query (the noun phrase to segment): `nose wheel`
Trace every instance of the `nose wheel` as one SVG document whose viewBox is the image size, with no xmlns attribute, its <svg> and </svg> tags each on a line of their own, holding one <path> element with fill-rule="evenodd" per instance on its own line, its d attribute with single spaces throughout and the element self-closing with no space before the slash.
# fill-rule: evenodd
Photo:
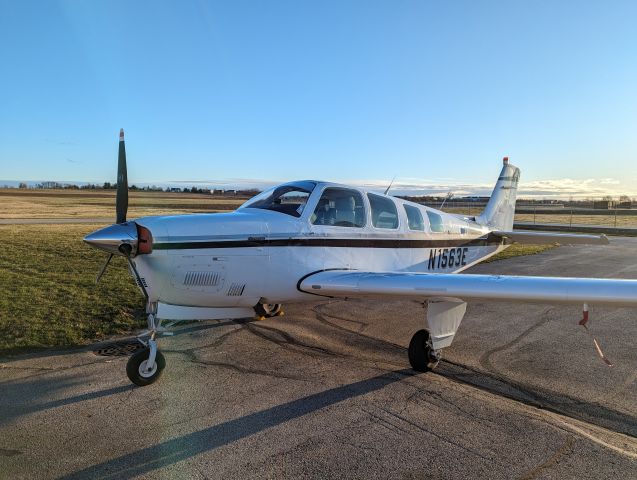
<svg viewBox="0 0 637 480">
<path fill-rule="evenodd" d="M 408 350 L 408 355 L 410 363 L 413 369 L 417 371 L 424 372 L 434 369 L 438 364 L 441 357 L 440 350 L 435 350 L 432 345 L 429 330 L 422 329 L 415 333 L 410 342 Z"/>
<path fill-rule="evenodd" d="M 150 359 L 151 349 L 146 348 L 137 352 L 129 358 L 126 369 L 127 375 L 131 382 L 139 386 L 146 386 L 155 382 L 160 376 L 166 364 L 163 354 L 159 351 L 155 351 L 154 359 Z"/>
<path fill-rule="evenodd" d="M 154 313 L 149 313 L 147 319 L 148 325 L 148 329 L 138 335 L 138 339 L 146 348 L 139 351 L 134 354 L 129 358 L 126 369 L 127 375 L 131 382 L 139 386 L 146 386 L 155 382 L 160 376 L 166 364 L 163 354 L 158 350 L 157 343 L 158 334 L 171 335 L 173 334 L 166 332 L 166 328 L 161 326 L 161 320 L 157 318 Z"/>
</svg>

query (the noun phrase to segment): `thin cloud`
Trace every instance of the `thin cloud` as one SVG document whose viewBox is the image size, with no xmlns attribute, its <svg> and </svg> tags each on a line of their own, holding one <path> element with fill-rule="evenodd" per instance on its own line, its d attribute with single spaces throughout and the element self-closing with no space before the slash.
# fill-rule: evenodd
<svg viewBox="0 0 637 480">
<path fill-rule="evenodd" d="M 564 178 L 560 179 L 549 179 L 526 182 L 521 182 L 518 188 L 518 198 L 544 198 L 548 199 L 571 198 L 576 199 L 597 198 L 609 195 L 615 197 L 622 195 L 637 197 L 637 190 L 626 191 L 622 189 L 620 180 L 613 178 L 600 178 L 577 179 Z M 477 183 L 455 182 L 449 179 L 432 179 L 404 178 L 394 180 L 390 191 L 391 195 L 406 195 L 421 196 L 428 195 L 441 196 L 451 192 L 456 196 L 490 196 L 495 183 Z M 188 185 L 219 189 L 254 189 L 263 190 L 286 181 L 243 178 L 226 178 L 215 180 L 177 180 L 166 183 L 173 185 Z M 353 180 L 339 182 L 378 191 L 384 191 L 391 181 L 387 179 Z"/>
</svg>

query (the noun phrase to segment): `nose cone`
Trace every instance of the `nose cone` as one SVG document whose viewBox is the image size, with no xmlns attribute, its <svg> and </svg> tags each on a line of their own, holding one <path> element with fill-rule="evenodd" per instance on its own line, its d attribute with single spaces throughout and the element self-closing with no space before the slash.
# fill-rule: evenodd
<svg viewBox="0 0 637 480">
<path fill-rule="evenodd" d="M 119 224 L 114 224 L 91 233 L 84 238 L 85 242 L 94 247 L 108 252 L 114 254 L 125 255 L 129 249 L 129 255 L 135 255 L 137 251 L 138 238 L 136 224 L 132 221 Z"/>
</svg>

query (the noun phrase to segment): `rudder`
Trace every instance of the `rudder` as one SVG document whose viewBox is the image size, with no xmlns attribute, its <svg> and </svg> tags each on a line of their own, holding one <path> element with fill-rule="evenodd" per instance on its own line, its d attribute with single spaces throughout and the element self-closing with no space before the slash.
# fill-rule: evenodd
<svg viewBox="0 0 637 480">
<path fill-rule="evenodd" d="M 498 179 L 491 196 L 485 208 L 481 214 L 476 217 L 476 222 L 480 224 L 488 226 L 495 230 L 506 231 L 511 231 L 513 227 L 516 200 L 520 171 L 517 167 L 508 163 L 508 157 L 503 157 L 503 166 Z"/>
</svg>

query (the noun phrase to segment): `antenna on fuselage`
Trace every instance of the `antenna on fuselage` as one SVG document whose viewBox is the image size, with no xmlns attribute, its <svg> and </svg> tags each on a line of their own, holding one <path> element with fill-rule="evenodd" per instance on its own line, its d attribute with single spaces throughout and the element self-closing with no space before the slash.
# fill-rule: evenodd
<svg viewBox="0 0 637 480">
<path fill-rule="evenodd" d="M 390 182 L 388 186 L 384 192 L 384 195 L 387 195 L 396 177 L 395 175 Z"/>
<path fill-rule="evenodd" d="M 445 198 L 439 208 L 439 210 L 441 210 L 446 202 L 446 201 L 452 199 L 454 195 L 452 191 L 448 192 Z"/>
</svg>

